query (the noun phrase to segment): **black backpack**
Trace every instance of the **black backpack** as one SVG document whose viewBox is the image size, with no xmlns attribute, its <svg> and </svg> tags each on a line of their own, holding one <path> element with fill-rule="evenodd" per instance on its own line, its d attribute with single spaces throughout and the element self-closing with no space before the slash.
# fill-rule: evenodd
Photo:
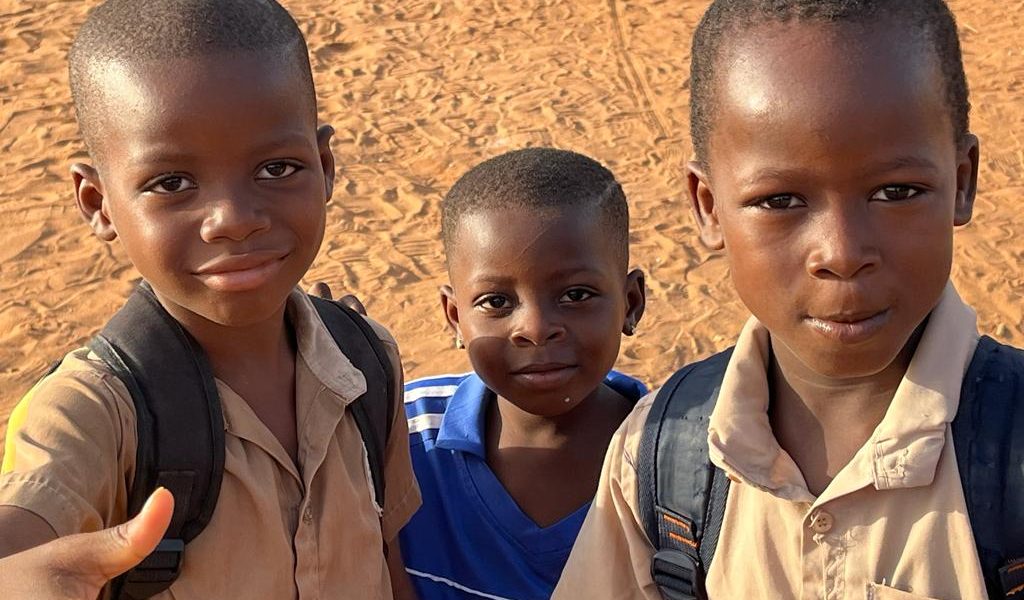
<svg viewBox="0 0 1024 600">
<path fill-rule="evenodd" d="M 225 460 L 223 415 L 211 368 L 204 352 L 188 332 L 162 308 L 148 284 L 142 283 L 89 345 L 126 386 L 131 395 L 137 415 L 138 441 L 134 482 L 129 493 L 128 516 L 137 515 L 147 498 L 159 485 L 173 493 L 176 502 L 170 525 L 158 547 L 141 563 L 111 583 L 111 598 L 129 600 L 146 599 L 169 588 L 179 574 L 185 545 L 201 533 L 209 521 L 217 503 Z M 396 394 L 392 365 L 377 335 L 366 320 L 342 304 L 310 296 L 314 306 L 336 342 L 355 367 L 365 374 L 367 391 L 349 405 L 365 445 L 377 504 L 384 507 L 384 452 L 393 419 Z"/>
<path fill-rule="evenodd" d="M 707 440 L 708 424 L 732 350 L 728 350 L 677 371 L 657 394 L 642 434 L 638 459 L 638 503 L 641 523 L 655 550 L 651 566 L 653 578 L 665 600 L 706 600 L 705 578 L 716 549 L 724 515 L 730 483 L 724 472 L 710 463 Z M 957 462 L 989 598 L 1024 598 L 1024 351 L 998 343 L 986 336 L 981 338 L 964 380 L 958 412 L 952 424 Z"/>
</svg>

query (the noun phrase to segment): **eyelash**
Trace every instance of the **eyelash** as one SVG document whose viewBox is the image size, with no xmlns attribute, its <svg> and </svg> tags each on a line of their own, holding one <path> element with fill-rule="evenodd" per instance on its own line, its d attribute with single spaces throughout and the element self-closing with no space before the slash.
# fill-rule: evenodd
<svg viewBox="0 0 1024 600">
<path fill-rule="evenodd" d="M 180 193 L 199 187 L 194 180 L 185 175 L 171 172 L 159 175 L 146 184 L 142 191 L 163 195 L 168 195 Z M 288 178 L 304 168 L 304 166 L 293 161 L 278 160 L 264 164 L 257 170 L 255 179 L 265 181 L 274 181 Z M 166 190 L 160 191 L 155 188 L 172 180 L 180 180 L 189 184 L 187 187 L 173 190 Z M 264 170 L 275 166 L 281 166 L 285 167 L 286 174 L 276 176 L 264 177 L 259 176 Z M 290 167 L 291 171 L 287 171 Z"/>
<path fill-rule="evenodd" d="M 886 202 L 900 202 L 910 200 L 925 192 L 925 190 L 917 186 L 906 184 L 892 184 L 880 187 L 870 196 L 869 200 L 876 200 Z M 806 201 L 795 194 L 778 194 L 755 199 L 751 204 L 751 206 L 770 211 L 780 211 L 791 210 L 803 207 L 807 205 Z M 911 192 L 906 198 L 898 198 L 894 199 L 886 198 L 876 198 L 879 194 L 896 190 Z M 773 200 L 779 199 L 789 199 L 797 202 L 796 206 L 772 207 L 767 204 Z"/>
</svg>

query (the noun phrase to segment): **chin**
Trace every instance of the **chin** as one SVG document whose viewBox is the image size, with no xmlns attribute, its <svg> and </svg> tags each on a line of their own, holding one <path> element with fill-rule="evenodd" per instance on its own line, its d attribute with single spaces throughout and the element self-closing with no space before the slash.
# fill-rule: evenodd
<svg viewBox="0 0 1024 600">
<path fill-rule="evenodd" d="M 851 379 L 871 377 L 877 375 L 887 369 L 899 355 L 900 348 L 890 351 L 880 351 L 867 348 L 853 352 L 848 348 L 841 348 L 830 352 L 824 351 L 817 353 L 808 359 L 801 357 L 806 366 L 819 375 L 832 379 Z"/>
</svg>

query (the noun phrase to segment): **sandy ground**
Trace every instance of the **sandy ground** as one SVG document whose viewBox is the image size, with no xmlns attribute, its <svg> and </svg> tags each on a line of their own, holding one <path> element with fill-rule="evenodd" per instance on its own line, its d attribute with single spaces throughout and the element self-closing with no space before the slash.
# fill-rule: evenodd
<svg viewBox="0 0 1024 600">
<path fill-rule="evenodd" d="M 325 245 L 309 276 L 361 295 L 373 316 L 389 326 L 401 344 L 408 378 L 468 369 L 465 354 L 453 349 L 438 306 L 437 287 L 444 282 L 438 211 L 440 196 L 459 175 L 476 162 L 506 150 L 528 145 L 554 145 L 591 154 L 609 166 L 620 178 L 631 201 L 633 262 L 648 273 L 649 305 L 637 337 L 625 341 L 619 367 L 657 384 L 679 365 L 726 346 L 746 316 L 731 289 L 723 259 L 699 248 L 683 195 L 683 165 L 690 152 L 687 131 L 688 39 L 707 2 L 679 0 L 443 0 L 286 0 L 308 36 L 324 120 L 335 124 L 339 180 L 329 212 Z M 0 421 L 1 437 L 11 407 L 52 362 L 84 341 L 116 310 L 139 277 L 119 249 L 93 238 L 74 207 L 67 165 L 84 157 L 67 90 L 65 55 L 74 31 L 95 1 L 0 0 Z M 974 108 L 973 124 L 983 143 L 981 185 L 975 221 L 958 233 L 953 277 L 962 294 L 978 309 L 982 330 L 1018 345 L 1024 344 L 1024 225 L 1020 205 L 1024 190 L 1024 2 L 1013 0 L 951 0 L 960 21 Z"/>
</svg>

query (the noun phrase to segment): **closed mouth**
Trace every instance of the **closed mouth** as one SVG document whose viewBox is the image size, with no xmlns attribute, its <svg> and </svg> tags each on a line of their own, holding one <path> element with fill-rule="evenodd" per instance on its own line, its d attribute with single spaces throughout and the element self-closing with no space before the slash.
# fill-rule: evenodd
<svg viewBox="0 0 1024 600">
<path fill-rule="evenodd" d="M 838 313 L 825 316 L 809 316 L 805 319 L 815 330 L 829 338 L 844 343 L 857 343 L 869 339 L 887 323 L 891 315 L 890 309 Z"/>
<path fill-rule="evenodd" d="M 525 366 L 512 372 L 513 375 L 543 373 L 557 371 L 573 367 L 573 365 L 562 363 L 539 363 Z"/>
<path fill-rule="evenodd" d="M 251 290 L 261 287 L 273 279 L 284 263 L 289 253 L 276 251 L 257 251 L 248 253 L 222 256 L 203 264 L 194 274 L 209 288 L 219 292 L 238 292 Z"/>
<path fill-rule="evenodd" d="M 194 271 L 198 275 L 215 275 L 256 269 L 274 261 L 283 259 L 288 253 L 278 250 L 262 250 L 237 254 L 230 254 L 218 257 L 206 262 Z"/>
</svg>

